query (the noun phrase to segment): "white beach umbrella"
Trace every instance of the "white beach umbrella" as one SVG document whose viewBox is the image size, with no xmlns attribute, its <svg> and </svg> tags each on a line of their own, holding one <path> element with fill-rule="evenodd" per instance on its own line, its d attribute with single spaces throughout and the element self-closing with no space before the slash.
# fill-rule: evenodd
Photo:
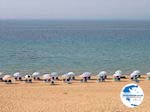
<svg viewBox="0 0 150 112">
<path fill-rule="evenodd" d="M 140 75 L 140 71 L 138 70 L 133 71 L 130 75 L 130 77 L 133 77 L 137 75 L 137 76 Z"/>
<path fill-rule="evenodd" d="M 106 76 L 107 74 L 107 72 L 106 71 L 103 71 L 99 72 L 98 76 L 97 74 L 98 77 L 102 76 Z"/>
<path fill-rule="evenodd" d="M 88 77 L 92 74 L 89 72 L 85 72 L 81 75 L 79 76 L 81 77 Z"/>
<path fill-rule="evenodd" d="M 113 76 L 116 76 L 114 77 L 119 76 L 119 78 L 122 74 L 122 71 L 121 70 L 117 70 L 114 74 Z"/>
<path fill-rule="evenodd" d="M 117 73 L 113 74 L 113 76 L 117 77 L 115 76 L 121 76 L 121 74 L 115 74 Z"/>
<path fill-rule="evenodd" d="M 31 75 L 25 75 L 26 80 L 27 79 L 31 78 Z"/>
<path fill-rule="evenodd" d="M 19 72 L 17 72 L 12 75 L 15 77 L 20 77 L 21 76 Z"/>
<path fill-rule="evenodd" d="M 148 75 L 146 76 L 150 76 L 150 72 L 146 73 Z"/>
<path fill-rule="evenodd" d="M 134 73 L 137 73 L 135 74 L 140 75 L 140 71 L 139 70 L 135 70 Z"/>
<path fill-rule="evenodd" d="M 2 79 L 3 75 L 2 71 L 1 73 L 0 71 L 0 79 Z"/>
<path fill-rule="evenodd" d="M 121 74 L 120 73 L 116 73 L 112 76 L 121 76 Z"/>
<path fill-rule="evenodd" d="M 66 73 L 62 75 L 63 78 L 67 78 L 71 76 L 67 74 L 69 73 Z"/>
<path fill-rule="evenodd" d="M 51 79 L 50 74 L 44 74 L 43 77 L 43 79 Z"/>
<path fill-rule="evenodd" d="M 73 72 L 68 72 L 68 75 L 71 76 L 75 76 L 75 73 Z"/>
<path fill-rule="evenodd" d="M 4 73 L 0 72 L 0 76 Z"/>
<path fill-rule="evenodd" d="M 3 80 L 9 80 L 13 77 L 10 75 L 5 75 L 3 78 Z"/>
<path fill-rule="evenodd" d="M 115 74 L 119 74 L 122 75 L 122 71 L 121 70 L 117 70 L 115 73 Z"/>
<path fill-rule="evenodd" d="M 58 77 L 58 73 L 56 72 L 52 72 L 50 75 L 53 77 Z"/>
<path fill-rule="evenodd" d="M 31 75 L 34 77 L 39 76 L 41 74 L 39 72 L 35 72 Z"/>
<path fill-rule="evenodd" d="M 134 77 L 134 76 L 138 75 L 136 72 L 132 72 L 130 75 L 130 77 Z"/>
<path fill-rule="evenodd" d="M 3 73 L 1 71 L 0 74 L 0 78 L 2 78 Z"/>
</svg>

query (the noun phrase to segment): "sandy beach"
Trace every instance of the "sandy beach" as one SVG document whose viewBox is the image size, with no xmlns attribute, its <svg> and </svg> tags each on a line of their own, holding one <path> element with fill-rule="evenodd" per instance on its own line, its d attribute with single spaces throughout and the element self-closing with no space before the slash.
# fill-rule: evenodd
<svg viewBox="0 0 150 112">
<path fill-rule="evenodd" d="M 0 82 L 0 112 L 53 112 L 106 112 L 148 112 L 150 111 L 149 107 L 150 101 L 150 89 L 149 84 L 150 82 L 143 78 L 141 80 L 139 84 L 142 88 L 144 92 L 145 95 L 143 103 L 139 106 L 135 108 L 132 109 L 125 106 L 123 104 L 120 99 L 120 92 L 123 86 L 133 82 L 128 79 L 124 79 L 120 82 L 114 82 L 110 79 L 110 75 L 107 81 L 106 79 L 106 82 L 96 83 L 95 77 L 92 77 L 93 80 L 91 80 L 86 83 L 80 83 L 80 80 L 74 81 L 73 80 L 72 84 L 66 84 L 61 81 L 55 81 L 56 85 L 52 85 L 38 81 L 33 81 L 33 83 L 29 84 L 19 81 L 15 81 L 14 84 L 5 84 L 4 82 Z"/>
</svg>

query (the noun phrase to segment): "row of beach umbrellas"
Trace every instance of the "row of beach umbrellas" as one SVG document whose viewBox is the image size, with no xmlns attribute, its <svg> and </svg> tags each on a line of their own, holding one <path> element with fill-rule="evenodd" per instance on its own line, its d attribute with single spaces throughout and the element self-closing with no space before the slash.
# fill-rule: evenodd
<svg viewBox="0 0 150 112">
<path fill-rule="evenodd" d="M 51 79 L 53 77 L 55 78 L 60 76 L 57 72 L 53 72 L 50 74 L 46 74 L 42 75 L 42 79 Z M 41 76 L 40 72 L 35 72 L 31 75 L 26 75 L 23 77 L 27 79 L 28 78 L 37 77 Z M 62 78 L 75 77 L 76 74 L 73 72 L 69 72 L 64 74 L 63 73 Z M 5 75 L 2 77 L 1 77 L 3 74 L 4 73 L 0 72 L 0 76 L 3 80 L 8 80 L 12 78 L 12 76 L 10 75 Z M 89 77 L 93 74 L 90 72 L 85 72 L 81 74 L 80 76 L 81 78 L 88 77 Z M 141 74 L 142 73 L 138 70 L 133 71 L 130 75 L 130 77 L 133 77 Z M 123 74 L 121 70 L 117 70 L 113 75 L 115 77 L 119 76 L 120 78 Z M 105 71 L 102 71 L 98 73 L 97 76 L 99 77 L 103 76 L 107 76 L 109 74 Z M 22 77 L 22 74 L 19 72 L 17 72 L 13 74 L 13 77 Z M 150 72 L 148 72 L 147 75 L 148 76 L 150 77 Z"/>
</svg>

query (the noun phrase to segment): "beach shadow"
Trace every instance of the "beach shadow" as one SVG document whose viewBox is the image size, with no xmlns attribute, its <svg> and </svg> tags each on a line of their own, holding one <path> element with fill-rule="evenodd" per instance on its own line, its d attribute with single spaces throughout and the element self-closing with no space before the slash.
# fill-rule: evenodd
<svg viewBox="0 0 150 112">
<path fill-rule="evenodd" d="M 50 84 L 50 86 L 57 86 L 61 84 L 59 84 L 55 83 L 57 84 Z"/>
<path fill-rule="evenodd" d="M 3 82 L 3 84 L 8 85 L 12 85 L 21 84 L 19 83 L 13 82 L 11 83 L 7 83 Z"/>
<path fill-rule="evenodd" d="M 105 80 L 112 80 L 114 78 L 108 78 Z"/>
<path fill-rule="evenodd" d="M 88 83 L 86 84 L 91 83 L 95 83 L 97 82 L 92 82 L 88 81 L 86 82 L 79 82 L 82 83 Z"/>
<path fill-rule="evenodd" d="M 127 80 L 122 80 L 119 82 L 130 82 Z"/>
<path fill-rule="evenodd" d="M 90 80 L 98 80 L 96 79 L 87 79 Z"/>
<path fill-rule="evenodd" d="M 14 84 L 21 84 L 18 82 L 13 82 L 15 83 L 11 83 Z"/>
<path fill-rule="evenodd" d="M 102 82 L 96 82 L 99 83 L 112 83 L 112 81 L 110 80 L 106 80 Z"/>
<path fill-rule="evenodd" d="M 82 79 L 74 79 L 76 80 L 72 80 L 75 81 L 80 81 Z"/>
<path fill-rule="evenodd" d="M 39 81 L 37 82 L 31 82 L 31 84 L 35 84 L 40 83 Z"/>
</svg>

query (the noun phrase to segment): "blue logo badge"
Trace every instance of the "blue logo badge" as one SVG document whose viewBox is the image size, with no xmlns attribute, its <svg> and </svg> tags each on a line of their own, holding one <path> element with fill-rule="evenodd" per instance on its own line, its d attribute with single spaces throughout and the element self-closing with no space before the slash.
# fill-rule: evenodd
<svg viewBox="0 0 150 112">
<path fill-rule="evenodd" d="M 133 108 L 140 105 L 142 103 L 144 96 L 144 94 L 142 88 L 136 84 L 128 84 L 124 86 L 120 94 L 121 99 L 123 103 L 124 104 L 129 107 Z"/>
</svg>

